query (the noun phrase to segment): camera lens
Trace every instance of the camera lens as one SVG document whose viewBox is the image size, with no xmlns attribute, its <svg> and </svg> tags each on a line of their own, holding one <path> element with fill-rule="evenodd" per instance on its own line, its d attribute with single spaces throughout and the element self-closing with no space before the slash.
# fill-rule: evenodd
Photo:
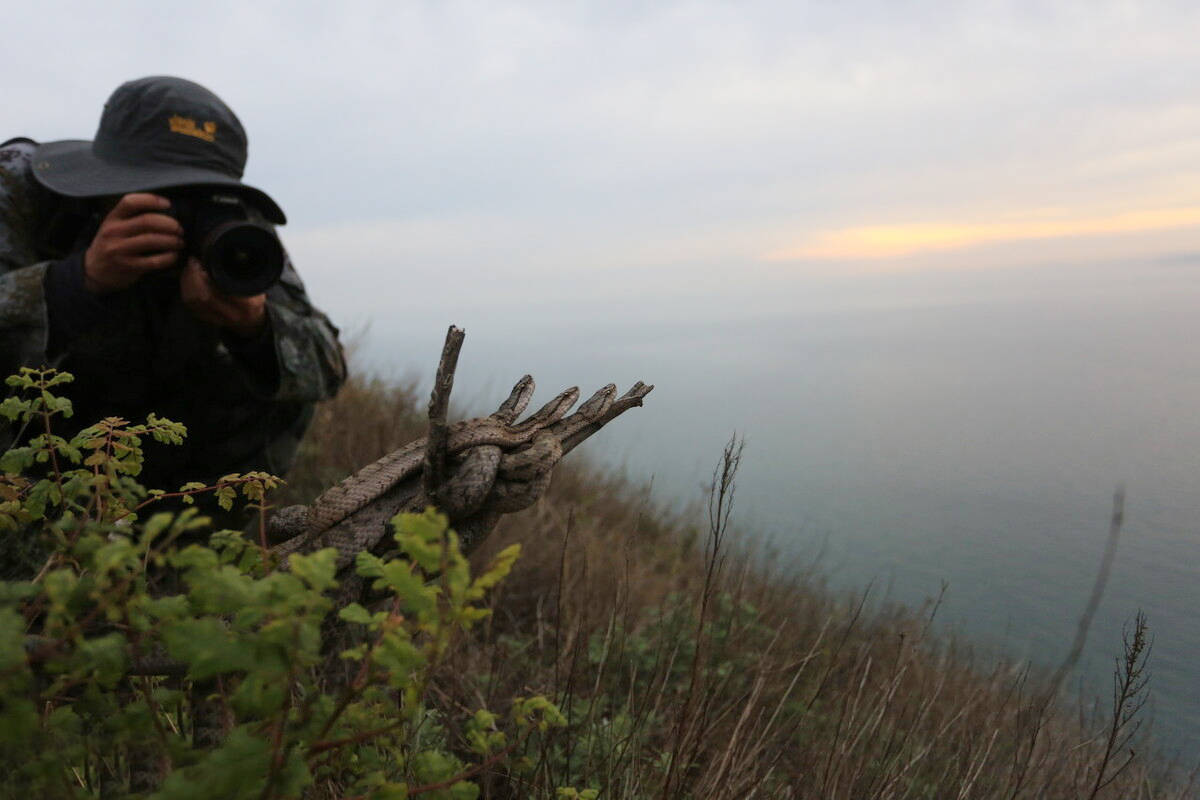
<svg viewBox="0 0 1200 800">
<path fill-rule="evenodd" d="M 262 293 L 277 281 L 283 269 L 283 251 L 278 239 L 267 227 L 250 222 L 236 221 L 220 225 L 211 231 L 202 249 L 202 262 L 217 288 L 225 294 L 240 296 L 252 296 Z"/>
</svg>

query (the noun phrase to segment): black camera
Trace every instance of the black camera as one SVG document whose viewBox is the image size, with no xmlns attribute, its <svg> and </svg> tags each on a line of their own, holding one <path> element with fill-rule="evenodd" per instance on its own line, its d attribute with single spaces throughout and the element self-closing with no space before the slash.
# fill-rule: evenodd
<svg viewBox="0 0 1200 800">
<path fill-rule="evenodd" d="M 197 188 L 188 190 L 164 193 L 172 205 L 165 213 L 175 218 L 183 226 L 186 252 L 198 259 L 218 290 L 228 295 L 251 296 L 263 293 L 279 279 L 284 267 L 284 254 L 282 246 L 272 227 L 257 220 L 259 215 L 242 198 L 216 188 Z"/>
</svg>

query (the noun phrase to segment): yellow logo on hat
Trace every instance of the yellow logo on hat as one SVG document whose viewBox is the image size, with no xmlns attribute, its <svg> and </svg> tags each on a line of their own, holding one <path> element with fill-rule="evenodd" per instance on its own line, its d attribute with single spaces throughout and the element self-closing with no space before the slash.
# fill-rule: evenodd
<svg viewBox="0 0 1200 800">
<path fill-rule="evenodd" d="M 211 121 L 205 122 L 202 127 L 197 125 L 196 119 L 174 115 L 169 118 L 169 125 L 172 132 L 194 137 L 210 142 L 214 142 L 217 129 L 217 124 Z"/>
</svg>

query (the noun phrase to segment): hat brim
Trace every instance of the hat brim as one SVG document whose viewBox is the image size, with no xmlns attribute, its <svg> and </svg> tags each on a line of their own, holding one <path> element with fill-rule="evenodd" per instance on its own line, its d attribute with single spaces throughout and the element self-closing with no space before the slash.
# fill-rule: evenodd
<svg viewBox="0 0 1200 800">
<path fill-rule="evenodd" d="M 77 140 L 65 140 L 40 144 L 34 152 L 32 168 L 36 179 L 49 189 L 65 196 L 83 198 L 128 194 L 134 192 L 150 192 L 188 186 L 208 186 L 229 187 L 256 204 L 265 216 L 274 224 L 286 224 L 286 217 L 277 203 L 264 192 L 222 172 L 182 165 L 152 164 L 123 164 L 107 162 L 94 155 L 91 141 Z"/>
</svg>

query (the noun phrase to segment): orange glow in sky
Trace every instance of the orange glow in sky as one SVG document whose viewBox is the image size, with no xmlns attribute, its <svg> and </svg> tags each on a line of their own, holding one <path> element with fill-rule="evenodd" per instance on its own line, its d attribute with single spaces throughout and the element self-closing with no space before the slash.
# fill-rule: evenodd
<svg viewBox="0 0 1200 800">
<path fill-rule="evenodd" d="M 882 259 L 926 252 L 953 250 L 984 244 L 1030 240 L 1142 232 L 1200 225 L 1200 206 L 1141 211 L 1105 216 L 1065 219 L 970 223 L 934 222 L 854 227 L 818 233 L 800 245 L 777 249 L 764 255 L 767 261 L 866 259 Z"/>
</svg>

